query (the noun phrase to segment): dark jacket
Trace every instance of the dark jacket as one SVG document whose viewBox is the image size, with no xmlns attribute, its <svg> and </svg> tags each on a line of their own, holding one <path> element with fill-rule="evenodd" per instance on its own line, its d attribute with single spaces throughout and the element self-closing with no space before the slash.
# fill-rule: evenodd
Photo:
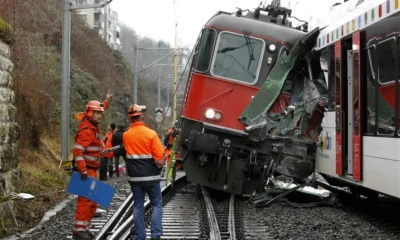
<svg viewBox="0 0 400 240">
<path fill-rule="evenodd" d="M 111 142 L 113 147 L 119 145 L 121 146 L 122 144 L 122 139 L 124 131 L 122 130 L 117 130 L 113 135 L 112 137 L 112 141 Z M 123 148 L 114 151 L 114 156 L 125 156 L 126 154 L 125 149 Z"/>
</svg>

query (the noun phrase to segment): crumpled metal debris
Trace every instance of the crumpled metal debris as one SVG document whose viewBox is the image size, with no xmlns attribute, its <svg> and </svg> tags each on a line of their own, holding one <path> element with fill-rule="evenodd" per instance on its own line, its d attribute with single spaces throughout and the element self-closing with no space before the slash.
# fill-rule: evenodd
<svg viewBox="0 0 400 240">
<path fill-rule="evenodd" d="M 283 54 L 273 68 L 267 78 L 267 79 L 257 94 L 246 108 L 238 119 L 245 124 L 251 140 L 256 141 L 262 141 L 268 138 L 277 139 L 289 139 L 311 143 L 310 139 L 316 139 L 317 132 L 311 136 L 304 136 L 307 131 L 311 132 L 309 121 L 321 102 L 320 83 L 319 85 L 307 77 L 303 72 L 304 58 L 312 55 L 310 52 L 319 33 L 318 27 L 301 39 L 292 49 L 289 53 L 289 55 Z M 270 112 L 271 108 L 277 100 L 283 90 L 290 94 L 290 104 L 279 114 Z"/>
</svg>

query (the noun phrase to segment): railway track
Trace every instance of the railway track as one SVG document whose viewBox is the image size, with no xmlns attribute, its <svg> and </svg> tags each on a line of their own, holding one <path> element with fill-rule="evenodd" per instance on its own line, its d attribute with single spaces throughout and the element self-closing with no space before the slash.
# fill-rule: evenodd
<svg viewBox="0 0 400 240">
<path fill-rule="evenodd" d="M 163 239 L 207 239 L 218 240 L 229 239 L 234 240 L 239 239 L 243 240 L 252 239 L 274 239 L 282 237 L 297 236 L 309 237 L 310 233 L 301 229 L 316 228 L 323 226 L 339 226 L 335 220 L 329 223 L 330 216 L 339 220 L 341 215 L 346 218 L 363 220 L 352 220 L 352 225 L 356 224 L 360 227 L 369 228 L 363 224 L 367 221 L 383 230 L 371 231 L 368 236 L 380 236 L 383 232 L 400 233 L 399 229 L 393 221 L 388 221 L 375 212 L 365 211 L 366 208 L 356 208 L 346 205 L 339 208 L 329 207 L 313 208 L 309 210 L 290 207 L 283 202 L 268 208 L 256 208 L 246 199 L 233 195 L 223 196 L 209 192 L 207 188 L 187 182 L 185 177 L 181 177 L 174 184 L 163 188 Z M 120 239 L 129 240 L 133 239 L 133 231 L 132 196 L 130 195 L 120 206 L 97 233 L 97 240 L 104 239 L 113 240 Z M 151 210 L 150 204 L 148 200 L 145 205 L 146 212 L 145 217 L 148 240 L 150 236 Z M 292 230 L 295 226 L 300 235 L 294 235 L 278 229 L 285 229 L 284 225 L 290 226 Z M 328 229 L 325 233 L 321 232 L 322 237 L 337 236 Z M 390 202 L 386 201 L 384 209 L 390 209 Z M 314 219 L 316 223 L 307 220 L 308 216 Z M 396 213 L 400 208 L 396 207 Z M 348 237 L 347 233 L 342 236 Z M 292 219 L 296 223 L 291 223 Z M 399 220 L 400 216 L 395 218 Z"/>
<path fill-rule="evenodd" d="M 127 200 L 132 198 L 131 190 L 129 185 L 127 182 L 123 182 L 124 186 L 124 187 L 118 190 L 113 198 L 113 201 L 109 208 L 102 213 L 99 213 L 95 215 L 91 222 L 90 231 L 96 235 L 100 234 L 102 229 L 106 226 L 110 219 L 114 217 L 116 213 L 123 211 L 123 209 L 127 209 L 122 207 L 126 204 Z"/>
<path fill-rule="evenodd" d="M 170 185 L 162 189 L 163 199 L 163 238 L 168 239 L 213 239 L 217 240 L 226 239 L 236 240 L 236 230 L 238 225 L 237 209 L 241 205 L 236 203 L 234 195 L 220 201 L 211 198 L 207 189 L 187 182 L 184 176 L 175 182 L 174 186 Z M 97 232 L 96 240 L 107 239 L 124 239 L 128 240 L 133 239 L 133 234 L 132 197 L 129 196 L 111 218 L 108 222 L 104 224 L 102 229 Z M 147 236 L 150 236 L 149 228 L 151 220 L 151 211 L 150 202 L 146 201 L 145 205 L 146 213 L 145 219 L 147 228 Z"/>
</svg>

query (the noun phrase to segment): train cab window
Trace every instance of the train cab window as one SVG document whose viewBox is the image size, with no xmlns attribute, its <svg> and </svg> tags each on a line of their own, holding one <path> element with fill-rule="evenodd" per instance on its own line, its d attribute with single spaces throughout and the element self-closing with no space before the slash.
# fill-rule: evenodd
<svg viewBox="0 0 400 240">
<path fill-rule="evenodd" d="M 249 84 L 254 84 L 257 80 L 259 72 L 262 54 L 264 47 L 264 42 L 260 39 L 258 39 L 244 35 L 225 32 L 221 32 L 217 44 L 217 50 L 214 56 L 213 64 L 211 69 L 211 73 L 216 76 L 219 76 L 230 80 L 237 81 Z"/>
<path fill-rule="evenodd" d="M 200 43 L 199 44 L 198 54 L 196 63 L 195 70 L 201 72 L 206 72 L 209 68 L 210 63 L 211 61 L 214 44 L 216 36 L 216 30 L 212 29 L 205 28 L 203 31 Z"/>
<path fill-rule="evenodd" d="M 378 122 L 378 135 L 394 135 L 396 121 L 395 114 L 395 86 L 394 82 L 396 78 L 394 68 L 395 70 L 396 54 L 396 45 L 395 38 L 384 40 L 377 44 L 377 52 L 376 56 L 377 60 L 378 68 L 377 74 L 378 76 L 377 86 L 378 90 L 377 102 Z"/>
</svg>

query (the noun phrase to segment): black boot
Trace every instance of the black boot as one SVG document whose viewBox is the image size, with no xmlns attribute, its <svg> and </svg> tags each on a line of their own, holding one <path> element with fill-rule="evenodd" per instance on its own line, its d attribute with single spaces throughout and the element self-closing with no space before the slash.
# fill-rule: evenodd
<svg viewBox="0 0 400 240">
<path fill-rule="evenodd" d="M 81 231 L 79 232 L 77 232 L 73 233 L 73 235 L 72 239 L 77 240 L 89 240 L 93 239 L 85 232 Z"/>
<path fill-rule="evenodd" d="M 111 167 L 109 170 L 109 178 L 111 179 L 113 175 L 113 170 Z"/>
<path fill-rule="evenodd" d="M 100 180 L 105 181 L 103 180 L 108 180 L 107 175 L 107 158 L 101 158 L 101 164 L 99 172 L 100 172 Z"/>
</svg>

